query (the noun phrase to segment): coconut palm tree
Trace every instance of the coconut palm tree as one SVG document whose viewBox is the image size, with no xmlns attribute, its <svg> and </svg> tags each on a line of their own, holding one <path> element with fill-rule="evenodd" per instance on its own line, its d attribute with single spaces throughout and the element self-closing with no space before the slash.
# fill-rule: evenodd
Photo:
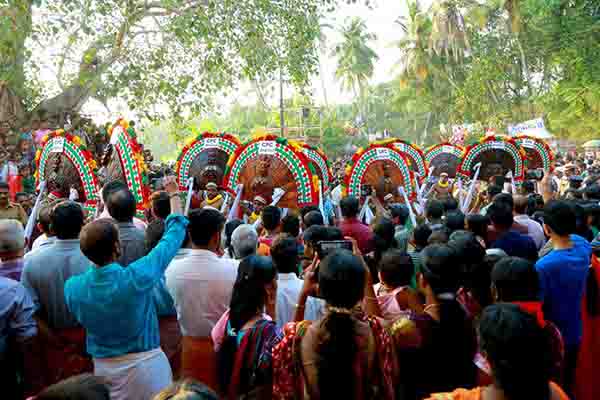
<svg viewBox="0 0 600 400">
<path fill-rule="evenodd" d="M 397 23 L 404 33 L 403 38 L 393 44 L 400 50 L 401 59 L 398 64 L 400 71 L 400 85 L 404 87 L 408 86 L 408 82 L 413 76 L 421 83 L 429 76 L 431 68 L 431 57 L 428 51 L 428 44 L 431 28 L 431 22 L 427 15 L 421 10 L 418 0 L 411 1 L 407 0 L 408 12 L 408 16 L 398 18 Z"/>
<path fill-rule="evenodd" d="M 359 109 L 363 109 L 368 80 L 372 77 L 374 70 L 374 64 L 378 57 L 375 51 L 369 46 L 369 42 L 376 39 L 375 35 L 368 32 L 365 21 L 360 18 L 352 18 L 340 31 L 343 38 L 341 42 L 336 45 L 334 49 L 334 54 L 337 58 L 336 78 L 340 80 L 344 90 L 351 91 L 360 103 Z M 362 120 L 364 121 L 364 110 L 360 110 Z"/>
</svg>

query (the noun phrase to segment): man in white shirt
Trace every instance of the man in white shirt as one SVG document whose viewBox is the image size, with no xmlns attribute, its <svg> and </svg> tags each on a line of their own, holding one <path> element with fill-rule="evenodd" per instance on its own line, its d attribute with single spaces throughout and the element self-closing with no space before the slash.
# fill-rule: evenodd
<svg viewBox="0 0 600 400">
<path fill-rule="evenodd" d="M 173 298 L 183 339 L 182 377 L 195 378 L 216 390 L 216 374 L 214 366 L 216 361 L 210 337 L 211 331 L 219 319 L 229 306 L 234 283 L 237 275 L 237 269 L 231 259 L 221 258 L 221 234 L 225 221 L 221 213 L 212 209 L 195 209 L 189 215 L 188 235 L 191 242 L 191 248 L 183 257 L 174 259 L 166 271 L 166 281 L 168 290 Z"/>
<path fill-rule="evenodd" d="M 294 321 L 295 312 L 301 290 L 303 286 L 303 280 L 298 278 L 299 265 L 298 242 L 293 238 L 286 235 L 280 235 L 275 240 L 271 248 L 271 257 L 278 272 L 276 307 L 276 322 L 279 327 L 283 327 L 286 323 Z M 304 314 L 304 320 L 317 320 L 322 314 L 324 305 L 322 301 L 313 297 L 309 297 L 306 303 Z"/>
<path fill-rule="evenodd" d="M 527 197 L 522 195 L 516 195 L 514 198 L 514 221 L 527 227 L 528 231 L 527 235 L 532 238 L 538 250 L 542 248 L 546 241 L 546 240 L 542 226 L 536 221 L 530 218 L 526 213 L 528 201 Z"/>
</svg>

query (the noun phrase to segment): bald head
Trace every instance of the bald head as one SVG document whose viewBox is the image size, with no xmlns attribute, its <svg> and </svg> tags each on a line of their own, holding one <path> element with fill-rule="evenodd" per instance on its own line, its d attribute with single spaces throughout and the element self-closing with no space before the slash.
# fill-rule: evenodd
<svg viewBox="0 0 600 400">
<path fill-rule="evenodd" d="M 525 196 L 521 195 L 517 195 L 513 197 L 514 205 L 514 212 L 519 215 L 522 215 L 526 213 L 528 202 L 528 198 Z"/>
<path fill-rule="evenodd" d="M 99 266 L 103 266 L 115 261 L 118 257 L 120 247 L 118 230 L 116 224 L 110 219 L 104 218 L 88 223 L 82 230 L 80 236 L 80 247 L 82 252 L 90 261 Z"/>
</svg>

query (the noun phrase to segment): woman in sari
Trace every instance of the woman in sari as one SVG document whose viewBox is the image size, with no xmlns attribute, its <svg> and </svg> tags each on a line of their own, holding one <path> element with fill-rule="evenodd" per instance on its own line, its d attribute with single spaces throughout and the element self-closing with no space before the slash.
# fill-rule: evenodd
<svg viewBox="0 0 600 400">
<path fill-rule="evenodd" d="M 367 310 L 377 309 L 377 301 L 374 295 L 366 266 L 359 257 L 346 250 L 336 250 L 323 259 L 319 265 L 318 280 L 319 293 L 328 306 L 325 316 L 316 322 L 304 321 L 286 325 L 284 340 L 273 350 L 273 399 L 381 399 L 390 400 L 395 398 L 395 378 L 397 374 L 396 360 L 392 341 L 377 318 L 363 315 L 359 307 L 368 286 Z M 312 273 L 308 273 L 298 306 L 297 321 L 302 314 L 306 298 L 313 293 L 314 284 Z"/>
<path fill-rule="evenodd" d="M 271 352 L 273 348 L 282 339 L 281 330 L 276 327 L 275 321 L 276 278 L 277 274 L 269 257 L 250 256 L 243 259 L 239 266 L 237 278 L 234 286 L 229 310 L 222 316 L 213 329 L 212 336 L 217 356 L 217 364 L 221 392 L 227 399 L 246 398 L 270 399 L 272 383 Z"/>
<path fill-rule="evenodd" d="M 543 331 L 535 317 L 514 304 L 502 303 L 487 307 L 483 312 L 479 327 L 480 349 L 491 366 L 493 381 L 493 385 L 471 389 L 458 389 L 452 392 L 433 394 L 428 400 L 518 400 L 522 399 L 541 400 L 568 400 L 566 394 L 554 383 L 550 379 L 552 367 L 546 340 Z"/>
</svg>

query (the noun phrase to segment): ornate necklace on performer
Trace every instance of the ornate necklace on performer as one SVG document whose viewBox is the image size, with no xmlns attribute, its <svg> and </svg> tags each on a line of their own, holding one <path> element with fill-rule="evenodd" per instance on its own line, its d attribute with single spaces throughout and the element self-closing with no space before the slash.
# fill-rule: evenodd
<svg viewBox="0 0 600 400">
<path fill-rule="evenodd" d="M 448 181 L 444 182 L 446 183 L 438 182 L 438 186 L 442 188 L 447 188 L 449 186 L 449 182 Z"/>
<path fill-rule="evenodd" d="M 206 203 L 209 205 L 211 205 L 217 202 L 222 199 L 222 195 L 220 194 L 219 194 L 212 199 L 206 197 Z"/>
</svg>

